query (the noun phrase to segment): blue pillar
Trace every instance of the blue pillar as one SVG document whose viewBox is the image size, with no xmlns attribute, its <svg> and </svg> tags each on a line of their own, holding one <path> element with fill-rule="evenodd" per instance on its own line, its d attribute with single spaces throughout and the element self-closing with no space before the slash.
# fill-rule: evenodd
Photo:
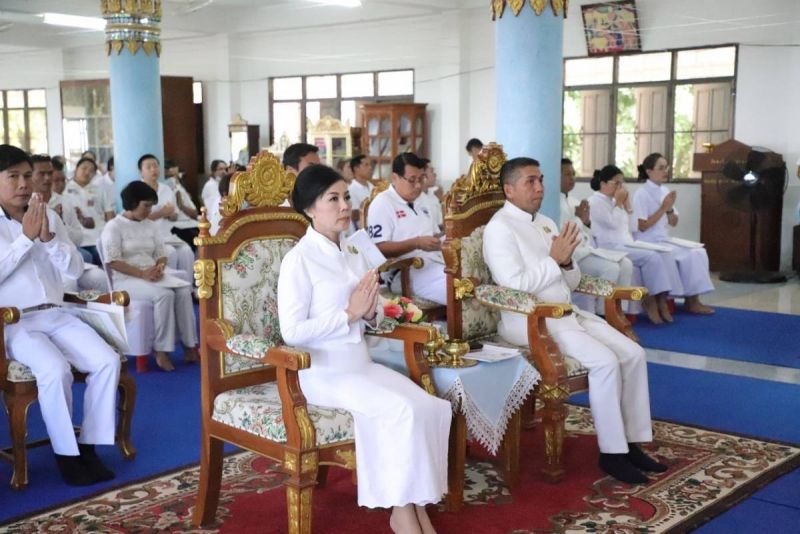
<svg viewBox="0 0 800 534">
<path fill-rule="evenodd" d="M 544 2 L 544 10 L 538 15 L 526 0 L 516 16 L 509 5 L 500 16 L 496 11 L 496 122 L 497 142 L 502 144 L 509 158 L 524 156 L 538 159 L 545 178 L 545 196 L 540 212 L 559 222 L 560 162 L 562 155 L 562 83 L 563 61 L 563 4 Z"/>
<path fill-rule="evenodd" d="M 164 159 L 161 93 L 159 64 L 160 46 L 160 33 L 159 26 L 161 15 L 160 1 L 135 0 L 131 2 L 100 2 L 106 22 L 106 48 L 110 58 L 110 88 L 114 146 L 115 180 L 117 195 L 117 208 L 121 209 L 120 192 L 129 182 L 140 179 L 137 163 L 141 156 L 148 153 L 156 156 L 163 165 Z"/>
</svg>

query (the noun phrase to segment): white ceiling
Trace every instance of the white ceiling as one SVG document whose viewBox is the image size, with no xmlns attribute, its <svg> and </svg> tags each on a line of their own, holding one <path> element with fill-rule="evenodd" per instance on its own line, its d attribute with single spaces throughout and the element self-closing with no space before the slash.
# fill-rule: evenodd
<svg viewBox="0 0 800 534">
<path fill-rule="evenodd" d="M 162 10 L 162 41 L 225 33 L 246 33 L 319 27 L 328 25 L 386 20 L 411 16 L 429 15 L 457 9 L 484 9 L 489 13 L 488 0 L 362 0 L 362 8 L 352 8 L 321 5 L 313 0 L 164 0 Z M 0 0 L 0 53 L 42 48 L 66 48 L 99 44 L 104 40 L 101 32 L 44 25 L 35 19 L 33 15 L 48 12 L 100 17 L 100 0 Z"/>
</svg>

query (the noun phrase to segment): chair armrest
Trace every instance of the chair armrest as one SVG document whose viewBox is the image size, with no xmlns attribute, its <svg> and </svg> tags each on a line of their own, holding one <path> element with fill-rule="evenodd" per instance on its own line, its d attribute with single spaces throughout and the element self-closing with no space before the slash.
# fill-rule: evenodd
<svg viewBox="0 0 800 534">
<path fill-rule="evenodd" d="M 266 354 L 262 359 L 263 363 L 294 372 L 309 368 L 311 364 L 309 353 L 291 348 L 287 346 L 276 346 L 268 349 Z"/>
<path fill-rule="evenodd" d="M 5 382 L 7 375 L 7 361 L 5 352 L 4 331 L 5 325 L 10 325 L 18 322 L 20 318 L 20 310 L 15 307 L 0 307 L 0 384 Z"/>
<path fill-rule="evenodd" d="M 580 282 L 575 292 L 581 293 L 597 297 L 606 298 L 638 301 L 648 294 L 647 289 L 643 287 L 626 287 L 616 286 L 608 280 L 591 275 L 584 274 L 581 278 Z"/>
<path fill-rule="evenodd" d="M 110 293 L 101 293 L 91 290 L 86 290 L 76 294 L 72 293 L 65 293 L 62 299 L 66 302 L 80 304 L 85 304 L 89 302 L 97 302 L 107 304 L 116 304 L 120 306 L 128 306 L 130 302 L 129 294 L 125 291 L 114 291 Z"/>
<path fill-rule="evenodd" d="M 439 331 L 432 325 L 424 323 L 405 323 L 397 325 L 391 332 L 376 332 L 368 335 L 404 341 L 404 359 L 412 380 L 432 396 L 436 394 L 430 374 L 430 370 L 423 350 L 426 344 L 431 342 L 435 343 L 440 337 Z"/>
<path fill-rule="evenodd" d="M 572 313 L 572 305 L 565 303 L 548 303 L 538 302 L 534 295 L 524 291 L 488 284 L 483 284 L 475 288 L 475 298 L 482 304 L 495 310 L 512 312 L 544 318 L 560 318 Z"/>
<path fill-rule="evenodd" d="M 424 263 L 424 259 L 417 257 L 408 257 L 410 258 L 396 259 L 389 259 L 379 266 L 377 270 L 381 273 L 396 270 L 401 270 L 413 268 L 419 269 L 423 267 Z"/>
<path fill-rule="evenodd" d="M 644 287 L 625 287 L 615 286 L 612 294 L 610 298 L 615 299 L 638 301 L 642 300 L 646 296 L 648 295 L 648 290 Z"/>
</svg>

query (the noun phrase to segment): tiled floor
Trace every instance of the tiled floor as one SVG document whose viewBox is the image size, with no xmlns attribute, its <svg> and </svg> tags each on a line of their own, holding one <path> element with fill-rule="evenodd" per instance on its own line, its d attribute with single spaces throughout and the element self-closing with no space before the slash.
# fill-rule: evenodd
<svg viewBox="0 0 800 534">
<path fill-rule="evenodd" d="M 787 282 L 780 284 L 738 284 L 720 281 L 716 275 L 713 277 L 716 291 L 703 297 L 703 301 L 710 305 L 752 310 L 800 315 L 800 279 L 793 275 Z M 668 365 L 686 368 L 703 370 L 793 384 L 800 384 L 800 369 L 796 369 L 695 355 L 652 349 L 647 349 L 648 361 Z"/>
</svg>

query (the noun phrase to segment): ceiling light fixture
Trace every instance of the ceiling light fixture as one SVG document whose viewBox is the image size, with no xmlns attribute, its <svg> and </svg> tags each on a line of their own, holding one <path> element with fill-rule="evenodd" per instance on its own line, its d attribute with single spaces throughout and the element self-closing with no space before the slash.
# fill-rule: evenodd
<svg viewBox="0 0 800 534">
<path fill-rule="evenodd" d="M 316 3 L 326 5 L 348 7 L 361 7 L 362 5 L 361 0 L 314 0 Z"/>
<path fill-rule="evenodd" d="M 72 27 L 93 30 L 101 31 L 105 29 L 106 22 L 103 18 L 81 16 L 55 13 L 42 13 L 43 22 L 50 25 Z"/>
</svg>

